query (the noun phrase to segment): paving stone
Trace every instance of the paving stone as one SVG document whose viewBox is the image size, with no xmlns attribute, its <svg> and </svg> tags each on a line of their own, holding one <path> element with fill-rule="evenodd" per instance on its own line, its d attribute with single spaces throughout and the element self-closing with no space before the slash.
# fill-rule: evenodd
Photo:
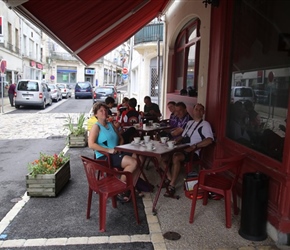
<svg viewBox="0 0 290 250">
<path fill-rule="evenodd" d="M 48 239 L 42 238 L 38 238 L 40 239 L 27 239 L 24 244 L 25 247 L 34 246 L 45 246 L 45 244 L 47 240 Z"/>
<path fill-rule="evenodd" d="M 88 239 L 90 238 L 87 237 L 71 237 L 70 239 L 69 237 L 66 243 L 66 245 L 75 245 L 86 244 L 88 243 Z"/>
<path fill-rule="evenodd" d="M 1 248 L 17 247 L 20 247 L 24 245 L 25 241 L 24 239 L 19 239 L 17 240 L 9 240 L 3 241 L 2 246 L 1 244 Z"/>
</svg>

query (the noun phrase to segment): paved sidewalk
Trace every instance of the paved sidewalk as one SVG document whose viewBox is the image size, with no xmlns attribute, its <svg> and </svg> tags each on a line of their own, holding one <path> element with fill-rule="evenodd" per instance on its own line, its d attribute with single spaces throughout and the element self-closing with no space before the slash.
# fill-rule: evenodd
<svg viewBox="0 0 290 250">
<path fill-rule="evenodd" d="M 91 151 L 87 147 L 79 149 L 70 149 L 69 153 L 73 156 L 72 165 L 72 178 L 69 184 L 58 198 L 30 198 L 25 195 L 0 222 L 0 249 L 113 249 L 128 249 L 182 250 L 186 249 L 201 250 L 252 250 L 289 249 L 290 247 L 278 246 L 268 237 L 265 241 L 257 242 L 245 240 L 238 233 L 240 216 L 233 216 L 232 228 L 226 229 L 224 219 L 224 200 L 210 200 L 208 206 L 202 206 L 201 201 L 197 202 L 195 220 L 193 224 L 188 223 L 191 201 L 184 195 L 181 175 L 177 189 L 177 193 L 182 197 L 178 200 L 163 197 L 163 189 L 157 206 L 158 212 L 157 216 L 151 215 L 152 203 L 157 187 L 153 193 L 147 193 L 145 198 L 138 201 L 138 205 L 142 219 L 141 226 L 136 226 L 134 217 L 126 219 L 132 208 L 132 204 L 118 205 L 118 210 L 112 210 L 108 203 L 107 226 L 107 233 L 98 233 L 98 215 L 97 204 L 92 206 L 93 217 L 89 220 L 85 219 L 86 200 L 87 190 L 83 167 L 79 159 L 79 155 L 91 155 Z M 45 138 L 49 136 L 56 136 L 63 135 L 62 121 L 59 117 L 66 114 L 57 114 L 42 112 L 35 114 L 8 114 L 13 109 L 8 102 L 4 108 L 5 113 L 0 116 L 0 140 L 30 139 Z M 151 182 L 156 185 L 160 181 L 152 165 L 146 172 Z M 180 234 L 181 238 L 176 241 L 165 240 L 163 234 L 172 230 Z M 62 211 L 60 215 L 56 216 L 54 211 Z M 52 222 L 48 221 L 44 215 L 48 215 Z M 35 120 L 33 124 L 24 121 Z M 40 121 L 46 125 L 40 127 Z"/>
<path fill-rule="evenodd" d="M 8 113 L 13 110 L 15 110 L 15 107 L 11 107 L 10 102 L 8 97 L 3 97 L 3 100 L 0 95 L 0 114 Z M 3 102 L 3 107 L 2 105 Z"/>
</svg>

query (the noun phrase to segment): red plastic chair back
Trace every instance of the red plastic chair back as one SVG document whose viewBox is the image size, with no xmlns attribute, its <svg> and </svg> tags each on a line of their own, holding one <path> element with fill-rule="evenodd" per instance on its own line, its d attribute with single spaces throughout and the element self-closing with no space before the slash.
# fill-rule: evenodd
<svg viewBox="0 0 290 250">
<path fill-rule="evenodd" d="M 136 200 L 135 191 L 133 184 L 133 180 L 132 173 L 123 171 L 118 171 L 109 168 L 105 165 L 101 165 L 100 163 L 93 159 L 83 156 L 81 156 L 83 163 L 89 186 L 88 202 L 87 207 L 87 219 L 90 218 L 90 213 L 92 196 L 93 192 L 97 193 L 99 196 L 99 211 L 100 229 L 101 233 L 105 231 L 106 212 L 106 207 L 107 199 L 111 197 L 113 207 L 117 208 L 116 199 L 116 195 L 124 192 L 130 189 L 134 208 L 135 215 L 138 225 L 139 223 L 139 217 L 138 213 Z M 119 179 L 120 175 L 126 175 L 126 183 L 125 183 Z"/>
<path fill-rule="evenodd" d="M 203 199 L 203 205 L 206 205 L 208 201 L 208 193 L 212 192 L 223 196 L 225 200 L 226 227 L 231 228 L 231 195 L 233 198 L 234 213 L 238 215 L 237 198 L 236 189 L 236 185 L 241 169 L 245 155 L 239 155 L 224 159 L 219 159 L 215 160 L 212 169 L 205 170 L 201 170 L 199 173 L 198 182 L 195 186 L 193 192 L 193 196 L 191 209 L 190 216 L 190 223 L 193 223 L 195 209 L 198 191 L 202 190 L 204 192 Z M 229 172 L 234 173 L 234 177 L 228 176 Z"/>
</svg>

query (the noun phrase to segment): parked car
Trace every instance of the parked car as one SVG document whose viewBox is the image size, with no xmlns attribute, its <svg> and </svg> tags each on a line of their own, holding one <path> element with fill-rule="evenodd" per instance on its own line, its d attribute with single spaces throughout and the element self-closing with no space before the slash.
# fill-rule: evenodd
<svg viewBox="0 0 290 250">
<path fill-rule="evenodd" d="M 231 103 L 235 103 L 235 102 L 239 101 L 243 103 L 247 100 L 251 101 L 254 105 L 255 101 L 255 95 L 253 90 L 251 87 L 239 86 L 234 86 L 236 87 L 232 87 L 231 92 Z"/>
<path fill-rule="evenodd" d="M 51 105 L 52 103 L 52 99 L 50 91 L 50 89 L 47 84 L 38 80 L 22 79 L 17 83 L 15 97 L 15 106 L 17 109 L 21 106 L 38 106 L 42 108 L 43 109 L 45 109 L 46 105 Z"/>
<path fill-rule="evenodd" d="M 93 98 L 93 91 L 92 86 L 90 82 L 78 82 L 75 86 L 75 99 L 82 98 Z"/>
<path fill-rule="evenodd" d="M 60 83 L 56 85 L 60 88 L 62 95 L 62 97 L 67 98 L 71 97 L 71 95 L 72 95 L 70 86 L 68 84 Z"/>
<path fill-rule="evenodd" d="M 115 86 L 99 86 L 101 87 L 96 87 L 94 92 L 93 101 L 94 103 L 99 102 L 104 102 L 106 98 L 110 96 L 114 98 L 115 102 L 115 105 L 118 105 L 118 93 L 120 93 L 121 92 L 117 92 L 117 90 Z"/>
<path fill-rule="evenodd" d="M 264 90 L 254 90 L 254 91 L 256 98 L 256 102 L 262 104 L 268 104 L 269 102 L 269 92 Z"/>
<path fill-rule="evenodd" d="M 48 86 L 50 89 L 52 100 L 58 102 L 60 100 L 62 100 L 62 94 L 60 88 L 57 87 L 56 84 L 48 84 Z"/>
</svg>

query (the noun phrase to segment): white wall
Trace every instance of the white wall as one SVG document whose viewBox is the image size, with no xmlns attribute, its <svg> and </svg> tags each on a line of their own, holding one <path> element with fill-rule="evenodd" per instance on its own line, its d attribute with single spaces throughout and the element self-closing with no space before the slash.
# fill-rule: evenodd
<svg viewBox="0 0 290 250">
<path fill-rule="evenodd" d="M 201 22 L 200 29 L 201 38 L 200 55 L 199 68 L 198 91 L 198 101 L 205 104 L 206 98 L 207 89 L 208 69 L 209 49 L 210 35 L 210 18 L 211 8 L 210 4 L 206 9 L 202 1 L 175 1 L 171 8 L 167 12 L 165 17 L 166 27 L 166 38 L 167 42 L 165 46 L 165 56 L 167 65 L 163 66 L 167 68 L 164 71 L 164 83 L 170 83 L 175 80 L 171 78 L 171 71 L 172 65 L 171 56 L 173 52 L 176 39 L 180 31 L 184 25 L 194 18 L 199 18 Z"/>
</svg>

